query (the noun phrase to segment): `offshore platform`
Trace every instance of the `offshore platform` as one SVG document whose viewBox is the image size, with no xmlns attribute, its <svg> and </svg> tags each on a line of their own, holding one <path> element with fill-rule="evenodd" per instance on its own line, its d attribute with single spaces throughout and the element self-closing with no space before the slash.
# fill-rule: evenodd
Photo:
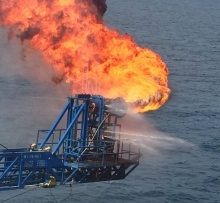
<svg viewBox="0 0 220 203">
<path fill-rule="evenodd" d="M 120 119 L 127 114 L 127 104 L 122 98 L 110 99 L 98 95 L 78 94 L 73 97 L 69 97 L 67 102 L 63 109 L 49 130 L 38 130 L 36 143 L 31 144 L 29 148 L 11 149 L 4 149 L 0 151 L 0 190 L 22 188 L 28 185 L 33 185 L 45 187 L 53 187 L 66 184 L 95 182 L 100 181 L 107 181 L 123 179 L 138 166 L 141 155 L 139 147 L 135 146 L 127 139 L 123 139 L 121 135 L 121 128 Z M 59 126 L 66 126 L 60 129 Z"/>
</svg>

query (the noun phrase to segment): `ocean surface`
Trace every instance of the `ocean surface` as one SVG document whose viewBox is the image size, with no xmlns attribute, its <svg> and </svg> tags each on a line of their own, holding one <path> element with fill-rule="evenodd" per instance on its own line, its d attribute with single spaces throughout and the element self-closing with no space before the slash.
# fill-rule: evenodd
<svg viewBox="0 0 220 203">
<path fill-rule="evenodd" d="M 107 0 L 108 10 L 105 16 L 105 23 L 112 28 L 116 28 L 122 33 L 129 33 L 140 46 L 150 48 L 159 54 L 166 63 L 169 69 L 169 86 L 172 91 L 169 101 L 158 110 L 141 115 L 146 119 L 137 120 L 132 126 L 136 127 L 143 126 L 152 130 L 145 130 L 134 137 L 142 141 L 142 156 L 140 164 L 125 180 L 90 184 L 76 184 L 71 188 L 66 186 L 49 189 L 35 189 L 28 192 L 29 189 L 0 192 L 0 202 L 33 203 L 52 202 L 122 203 L 220 203 L 220 197 L 220 21 L 220 0 L 187 0 L 183 1 L 169 0 L 162 0 L 158 1 L 152 0 Z M 28 54 L 15 38 L 8 42 L 6 29 L 0 27 L 0 143 L 8 147 L 26 147 L 34 141 L 38 129 L 48 129 L 66 101 L 66 97 L 70 94 L 70 87 L 66 84 L 54 85 L 50 78 L 53 73 L 52 68 L 41 60 L 40 54 L 28 51 Z"/>
</svg>

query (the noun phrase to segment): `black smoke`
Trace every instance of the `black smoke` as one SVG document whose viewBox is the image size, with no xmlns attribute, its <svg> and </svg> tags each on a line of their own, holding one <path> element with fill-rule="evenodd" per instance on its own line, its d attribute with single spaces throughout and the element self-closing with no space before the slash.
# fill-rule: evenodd
<svg viewBox="0 0 220 203">
<path fill-rule="evenodd" d="M 106 0 L 93 0 L 93 2 L 97 8 L 99 15 L 103 16 L 106 11 L 107 11 L 107 7 Z"/>
</svg>

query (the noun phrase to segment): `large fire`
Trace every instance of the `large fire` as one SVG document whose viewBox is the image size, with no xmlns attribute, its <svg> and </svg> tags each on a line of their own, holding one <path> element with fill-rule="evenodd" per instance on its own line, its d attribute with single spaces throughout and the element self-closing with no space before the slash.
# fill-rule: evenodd
<svg viewBox="0 0 220 203">
<path fill-rule="evenodd" d="M 72 93 L 86 93 L 99 94 L 110 98 L 121 97 L 134 105 L 136 111 L 143 112 L 150 110 L 158 109 L 168 98 L 170 91 L 168 87 L 168 70 L 165 64 L 159 55 L 148 49 L 138 46 L 134 41 L 132 37 L 127 34 L 121 35 L 117 30 L 111 30 L 103 24 L 101 16 L 99 7 L 94 4 L 95 0 L 0 0 L 0 23 L 4 26 L 10 26 L 10 36 L 18 36 L 22 41 L 27 40 L 31 48 L 40 50 L 46 63 L 51 63 L 59 76 L 53 77 L 54 83 L 58 83 L 64 80 L 72 85 Z"/>
</svg>

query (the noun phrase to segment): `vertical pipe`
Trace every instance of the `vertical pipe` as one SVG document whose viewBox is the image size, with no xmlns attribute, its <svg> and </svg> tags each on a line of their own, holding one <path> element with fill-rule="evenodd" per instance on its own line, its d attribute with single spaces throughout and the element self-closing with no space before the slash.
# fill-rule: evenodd
<svg viewBox="0 0 220 203">
<path fill-rule="evenodd" d="M 22 187 L 22 178 L 23 164 L 23 157 L 21 156 L 19 160 L 20 166 L 19 164 L 19 168 L 18 181 L 18 187 Z"/>
<path fill-rule="evenodd" d="M 123 155 L 123 153 L 122 155 L 123 151 L 123 141 L 122 139 L 121 150 L 121 159 Z"/>
<path fill-rule="evenodd" d="M 85 102 L 85 107 L 83 111 L 82 117 L 81 132 L 81 146 L 84 151 L 86 144 L 86 143 L 88 132 L 88 118 L 89 104 L 89 100 L 87 99 L 83 102 Z"/>
<path fill-rule="evenodd" d="M 39 131 L 38 129 L 37 139 L 36 143 L 38 147 L 39 135 Z"/>
<path fill-rule="evenodd" d="M 100 97 L 98 101 L 99 101 L 99 117 L 98 126 L 101 124 L 104 118 L 104 105 L 105 101 L 103 97 Z M 102 129 L 98 131 L 97 136 L 97 140 L 99 140 L 99 144 L 101 144 L 101 135 Z"/>
<path fill-rule="evenodd" d="M 73 116 L 73 111 L 72 107 L 73 107 L 74 100 L 73 98 L 69 98 L 70 104 L 68 109 L 67 118 L 67 123 L 66 127 L 67 129 L 70 124 L 72 120 Z M 68 153 L 70 153 L 70 152 L 72 148 L 72 132 L 73 132 L 71 128 L 66 139 L 66 143 L 65 141 L 66 144 L 65 149 L 66 147 L 65 151 Z"/>
</svg>

